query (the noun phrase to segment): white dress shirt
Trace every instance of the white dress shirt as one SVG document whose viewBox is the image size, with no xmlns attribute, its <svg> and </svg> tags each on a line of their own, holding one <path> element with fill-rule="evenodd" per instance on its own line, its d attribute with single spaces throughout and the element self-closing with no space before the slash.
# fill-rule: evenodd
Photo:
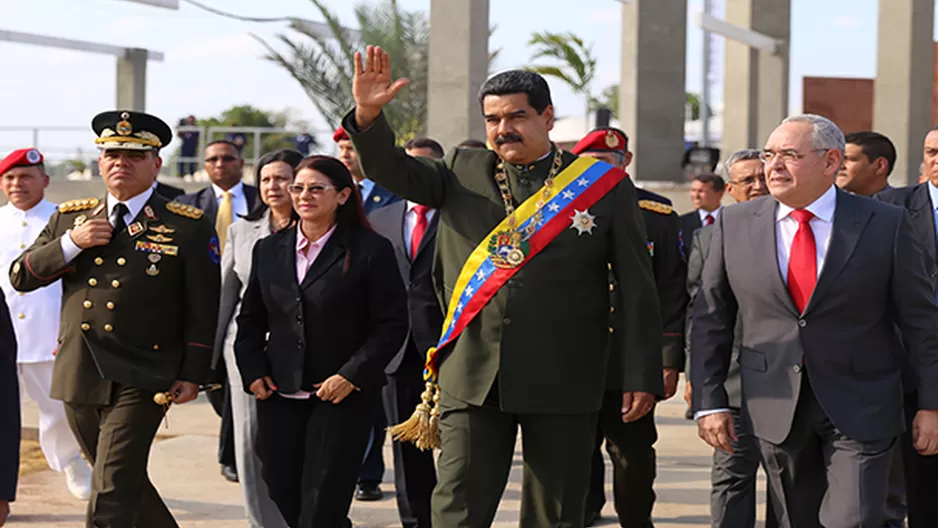
<svg viewBox="0 0 938 528">
<path fill-rule="evenodd" d="M 29 293 L 16 292 L 12 287 L 7 271 L 15 259 L 34 242 L 56 209 L 56 205 L 45 199 L 27 211 L 23 211 L 10 204 L 0 207 L 0 267 L 4 272 L 0 274 L 0 285 L 10 312 L 18 345 L 17 363 L 36 363 L 54 360 L 54 352 L 57 346 L 62 293 L 60 280 Z"/>
<path fill-rule="evenodd" d="M 718 220 L 718 217 L 721 211 L 723 206 L 722 205 L 710 212 L 708 212 L 702 209 L 698 209 L 697 211 L 699 215 L 700 219 L 702 225 L 706 226 L 705 220 L 708 215 L 713 217 L 714 223 Z"/>
<path fill-rule="evenodd" d="M 817 264 L 816 268 L 818 276 L 821 274 L 831 239 L 834 215 L 836 207 L 836 187 L 832 185 L 826 192 L 813 202 L 804 208 L 811 212 L 814 216 L 809 223 L 815 238 Z M 794 237 L 798 229 L 799 223 L 790 215 L 794 209 L 779 202 L 776 219 L 777 260 L 783 281 L 787 285 L 790 254 Z M 708 415 L 723 412 L 729 412 L 729 409 L 700 410 L 694 415 L 695 420 Z"/>
<path fill-rule="evenodd" d="M 403 234 L 405 247 L 409 253 L 410 250 L 413 230 L 416 225 L 418 216 L 413 208 L 419 204 L 407 200 L 406 212 L 404 217 Z M 426 217 L 428 224 L 432 219 L 436 212 L 433 208 L 426 213 Z"/>
<path fill-rule="evenodd" d="M 154 192 L 152 187 L 145 191 L 123 202 L 128 211 L 123 218 L 125 225 L 129 226 L 144 207 Z M 61 237 L 61 245 L 65 261 L 70 262 L 80 254 L 82 249 L 75 244 L 70 235 L 71 228 Z M 109 193 L 106 199 L 106 219 L 114 226 L 116 219 L 112 218 L 115 207 L 121 202 L 115 197 Z"/>
<path fill-rule="evenodd" d="M 244 194 L 244 187 L 243 182 L 239 182 L 227 191 L 232 194 L 232 211 L 233 215 L 232 222 L 237 221 L 239 217 L 246 216 L 249 212 L 246 198 Z M 225 190 L 214 184 L 211 185 L 216 198 L 216 202 L 219 208 L 224 197 Z"/>
</svg>

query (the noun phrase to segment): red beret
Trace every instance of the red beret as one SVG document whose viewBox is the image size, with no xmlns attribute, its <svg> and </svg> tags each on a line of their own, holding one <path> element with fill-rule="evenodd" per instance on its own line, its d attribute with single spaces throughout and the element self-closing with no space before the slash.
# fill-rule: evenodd
<svg viewBox="0 0 938 528">
<path fill-rule="evenodd" d="M 0 176 L 15 167 L 24 166 L 33 166 L 42 164 L 44 159 L 42 154 L 36 148 L 16 149 L 0 161 Z"/>
<path fill-rule="evenodd" d="M 346 140 L 350 139 L 347 133 L 343 127 L 339 127 L 334 133 L 333 138 L 334 142 L 338 143 L 339 141 Z"/>
<path fill-rule="evenodd" d="M 607 128 L 594 130 L 581 139 L 573 148 L 571 152 L 578 155 L 584 152 L 590 151 L 609 152 L 619 152 L 624 153 L 626 148 L 627 140 L 623 133 L 616 130 Z"/>
</svg>

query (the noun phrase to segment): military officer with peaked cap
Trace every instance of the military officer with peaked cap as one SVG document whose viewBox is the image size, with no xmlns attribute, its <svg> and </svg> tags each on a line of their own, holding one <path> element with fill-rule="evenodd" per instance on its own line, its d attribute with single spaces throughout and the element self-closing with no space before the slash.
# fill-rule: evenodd
<svg viewBox="0 0 938 528">
<path fill-rule="evenodd" d="M 606 395 L 600 415 L 600 432 L 594 454 L 591 487 L 587 502 L 587 525 L 597 518 L 605 502 L 604 489 L 604 465 L 599 447 L 603 439 L 613 464 L 614 488 L 614 502 L 621 526 L 643 528 L 651 525 L 651 514 L 655 499 L 653 488 L 656 471 L 656 454 L 653 446 L 657 439 L 653 412 L 632 423 L 623 423 L 619 414 L 621 388 L 614 376 L 607 380 Z M 653 271 L 661 307 L 663 372 L 666 400 L 675 394 L 679 373 L 684 367 L 683 339 L 684 316 L 688 300 L 685 286 L 686 264 L 681 252 L 680 218 L 672 209 L 670 199 L 636 187 L 636 196 L 644 219 L 649 253 L 652 257 Z M 632 155 L 628 148 L 628 139 L 624 132 L 614 128 L 598 128 L 587 135 L 570 150 L 575 154 L 597 158 L 625 170 L 631 161 Z M 610 372 L 614 372 L 620 367 L 610 364 Z M 614 280 L 609 288 L 617 288 Z"/>
<path fill-rule="evenodd" d="M 61 280 L 63 293 L 61 319 L 51 396 L 64 401 L 69 424 L 93 468 L 92 491 L 85 522 L 88 527 L 157 528 L 178 526 L 146 474 L 149 449 L 166 410 L 152 400 L 157 392 L 169 392 L 178 404 L 194 399 L 208 375 L 217 315 L 220 278 L 218 242 L 211 222 L 196 208 L 165 200 L 151 188 L 162 164 L 158 152 L 173 138 L 170 129 L 162 120 L 142 112 L 114 111 L 98 114 L 91 123 L 100 152 L 98 164 L 108 192 L 104 197 L 62 202 L 38 238 L 9 268 L 13 288 L 27 292 Z"/>
</svg>

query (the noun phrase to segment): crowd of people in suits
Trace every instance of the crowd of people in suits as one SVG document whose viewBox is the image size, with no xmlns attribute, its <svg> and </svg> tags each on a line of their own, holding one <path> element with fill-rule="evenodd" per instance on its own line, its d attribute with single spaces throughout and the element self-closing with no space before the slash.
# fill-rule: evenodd
<svg viewBox="0 0 938 528">
<path fill-rule="evenodd" d="M 615 510 L 621 527 L 653 527 L 656 467 L 654 403 L 675 396 L 681 371 L 687 379 L 684 396 L 701 438 L 714 448 L 711 472 L 711 524 L 729 528 L 755 527 L 759 467 L 767 473 L 766 525 L 786 528 L 938 526 L 938 389 L 928 382 L 938 376 L 938 260 L 938 129 L 924 138 L 923 184 L 889 188 L 897 151 L 889 139 L 872 131 L 846 135 L 826 118 L 806 114 L 785 119 L 760 148 L 730 153 L 719 174 L 697 174 L 690 188 L 694 211 L 679 217 L 669 200 L 631 183 L 629 137 L 615 128 L 594 129 L 567 153 L 550 142 L 553 108 L 547 82 L 532 71 L 507 71 L 488 79 L 479 95 L 489 143 L 469 141 L 447 152 L 432 138 L 415 138 L 399 146 L 381 110 L 408 81 L 392 79 L 389 55 L 371 46 L 355 58 L 355 106 L 335 132 L 337 158 L 282 149 L 264 155 L 253 169 L 256 186 L 245 183 L 240 145 L 223 139 L 206 145 L 204 167 L 212 184 L 190 195 L 156 181 L 172 131 L 160 118 L 140 112 L 106 111 L 92 120 L 107 195 L 49 205 L 41 152 L 24 148 L 0 160 L 1 185 L 9 201 L 0 235 L 20 245 L 0 263 L 8 269 L 0 311 L 0 358 L 4 363 L 0 447 L 0 526 L 15 495 L 20 423 L 19 384 L 40 402 L 42 447 L 52 469 L 65 472 L 71 493 L 89 500 L 86 526 L 178 526 L 146 474 L 150 446 L 169 405 L 186 403 L 205 390 L 222 420 L 218 455 L 224 477 L 240 483 L 249 527 L 348 527 L 351 502 L 382 499 L 386 430 L 392 433 L 397 510 L 404 527 L 491 526 L 507 481 L 519 426 L 524 459 L 520 524 L 525 527 L 594 525 L 605 503 L 603 443 L 612 462 Z M 40 310 L 56 312 L 55 343 L 39 342 L 33 324 L 48 323 Z M 142 308 L 167 315 L 156 330 Z"/>
</svg>

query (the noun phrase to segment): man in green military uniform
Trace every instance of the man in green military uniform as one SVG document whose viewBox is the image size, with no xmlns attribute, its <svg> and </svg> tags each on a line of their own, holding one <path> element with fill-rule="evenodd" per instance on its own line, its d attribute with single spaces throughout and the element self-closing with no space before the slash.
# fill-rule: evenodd
<svg viewBox="0 0 938 528">
<path fill-rule="evenodd" d="M 603 439 L 613 464 L 614 502 L 620 525 L 624 527 L 647 528 L 652 526 L 651 516 L 656 496 L 653 489 L 656 472 L 656 453 L 654 447 L 657 435 L 653 411 L 635 422 L 623 423 L 619 418 L 619 381 L 615 375 L 607 379 L 606 395 L 600 414 L 600 428 L 593 457 L 591 486 L 587 502 L 587 526 L 592 525 L 598 518 L 605 502 L 604 483 L 605 467 L 600 449 Z M 664 392 L 665 400 L 676 393 L 679 375 L 685 364 L 683 341 L 684 319 L 688 298 L 685 286 L 686 264 L 681 252 L 680 219 L 667 198 L 637 187 L 636 192 L 646 228 L 648 250 L 652 258 L 654 276 L 661 307 L 663 345 L 662 349 Z M 619 129 L 602 127 L 591 132 L 573 147 L 572 153 L 599 159 L 625 170 L 631 162 L 632 155 L 628 148 L 628 137 Z M 611 356 L 609 370 L 611 374 L 622 368 L 614 362 L 619 358 Z M 621 333 L 615 333 L 613 343 L 621 338 Z M 611 286 L 614 293 L 617 286 L 613 279 Z"/>
<path fill-rule="evenodd" d="M 633 184 L 617 169 L 560 151 L 548 139 L 554 122 L 549 89 L 542 76 L 526 71 L 508 71 L 489 79 L 481 89 L 480 101 L 492 150 L 454 149 L 443 162 L 411 157 L 395 145 L 395 139 L 381 110 L 407 81 L 390 79 L 390 58 L 382 49 L 369 46 L 365 62 L 358 53 L 353 89 L 357 107 L 341 123 L 353 141 L 366 176 L 401 197 L 437 209 L 440 216 L 435 267 L 437 290 L 447 309 L 447 331 L 438 348 L 441 450 L 438 465 L 439 479 L 432 501 L 434 526 L 483 527 L 492 524 L 510 469 L 519 424 L 521 428 L 525 463 L 520 524 L 526 527 L 583 526 L 591 455 L 610 354 L 619 357 L 618 385 L 621 389 L 621 420 L 636 421 L 652 409 L 656 397 L 662 396 L 660 313 L 643 226 Z M 610 350 L 608 264 L 620 282 L 615 321 L 624 338 Z M 541 247 L 539 226 L 549 230 L 549 242 Z M 492 277 L 511 277 L 489 290 Z M 615 178 L 607 188 L 595 187 L 608 176 Z M 473 289 L 476 278 L 487 286 Z M 457 329 L 458 339 L 446 340 Z"/>
<path fill-rule="evenodd" d="M 87 527 L 165 528 L 178 526 L 146 475 L 149 449 L 166 410 L 154 402 L 155 394 L 167 391 L 177 404 L 193 400 L 208 376 L 217 314 L 220 278 L 218 243 L 212 226 L 199 209 L 166 200 L 151 188 L 162 164 L 158 151 L 173 138 L 168 126 L 155 116 L 126 110 L 100 113 L 92 122 L 100 151 L 99 168 L 108 191 L 105 197 L 62 202 L 38 238 L 10 267 L 12 287 L 20 291 L 32 291 L 61 279 L 63 291 L 61 325 L 50 396 L 65 402 L 68 422 L 86 457 L 93 464 L 92 491 L 86 517 Z"/>
</svg>

